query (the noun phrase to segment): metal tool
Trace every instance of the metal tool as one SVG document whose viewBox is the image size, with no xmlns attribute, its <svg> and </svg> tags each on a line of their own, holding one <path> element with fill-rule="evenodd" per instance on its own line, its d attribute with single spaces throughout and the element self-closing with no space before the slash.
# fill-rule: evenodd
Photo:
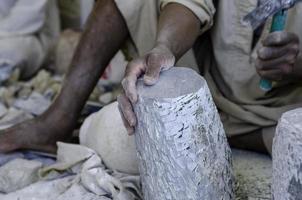
<svg viewBox="0 0 302 200">
<path fill-rule="evenodd" d="M 287 10 L 292 7 L 298 2 L 302 0 L 267 0 L 266 2 L 260 5 L 256 8 L 250 13 L 246 16 L 244 17 L 243 22 L 246 24 L 250 24 L 254 31 L 256 29 L 268 19 L 266 18 L 268 18 L 273 15 L 273 19 L 271 28 L 270 32 L 280 31 L 284 30 L 286 22 L 287 16 Z M 260 88 L 265 91 L 270 91 L 272 88 L 272 82 L 268 80 L 264 79 L 261 79 L 260 84 Z"/>
</svg>

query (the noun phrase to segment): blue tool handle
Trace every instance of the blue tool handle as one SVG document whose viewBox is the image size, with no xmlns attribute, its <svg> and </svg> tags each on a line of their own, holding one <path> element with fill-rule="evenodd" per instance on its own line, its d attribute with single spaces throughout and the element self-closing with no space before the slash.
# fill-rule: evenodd
<svg viewBox="0 0 302 200">
<path fill-rule="evenodd" d="M 286 23 L 287 15 L 287 11 L 285 10 L 281 10 L 283 11 L 280 11 L 274 15 L 270 32 L 282 31 L 284 30 Z M 260 88 L 265 91 L 270 91 L 272 88 L 272 82 L 268 80 L 264 79 L 261 79 L 260 82 Z"/>
</svg>

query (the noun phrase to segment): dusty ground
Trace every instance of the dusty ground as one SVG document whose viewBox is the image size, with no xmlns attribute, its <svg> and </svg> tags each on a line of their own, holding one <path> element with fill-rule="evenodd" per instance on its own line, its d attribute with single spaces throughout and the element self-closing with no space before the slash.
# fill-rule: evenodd
<svg viewBox="0 0 302 200">
<path fill-rule="evenodd" d="M 233 161 L 235 180 L 236 180 L 235 184 L 236 200 L 262 200 L 271 199 L 271 189 L 272 169 L 272 165 L 271 158 L 268 156 L 260 154 L 249 152 L 237 150 L 233 150 Z"/>
</svg>

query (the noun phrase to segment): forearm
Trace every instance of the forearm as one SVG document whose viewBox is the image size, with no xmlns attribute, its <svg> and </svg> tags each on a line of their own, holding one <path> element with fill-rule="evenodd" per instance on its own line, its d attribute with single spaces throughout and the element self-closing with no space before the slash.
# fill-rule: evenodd
<svg viewBox="0 0 302 200">
<path fill-rule="evenodd" d="M 166 6 L 162 11 L 159 20 L 157 38 L 156 45 L 164 45 L 169 48 L 176 58 L 178 59 L 187 51 L 192 47 L 200 32 L 201 24 L 198 18 L 187 8 L 182 5 L 175 3 L 171 3 Z"/>
<path fill-rule="evenodd" d="M 99 0 L 92 13 L 89 19 L 85 30 L 82 36 L 71 63 L 71 67 L 66 77 L 61 93 L 49 111 L 54 110 L 60 110 L 64 114 L 68 113 L 69 117 L 75 120 L 78 116 L 82 108 L 111 59 L 121 47 L 128 35 L 126 24 L 115 4 L 113 0 Z"/>
</svg>

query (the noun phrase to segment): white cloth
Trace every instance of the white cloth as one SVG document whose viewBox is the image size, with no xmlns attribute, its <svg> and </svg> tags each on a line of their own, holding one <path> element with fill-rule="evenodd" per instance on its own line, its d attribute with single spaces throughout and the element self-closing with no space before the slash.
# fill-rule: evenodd
<svg viewBox="0 0 302 200">
<path fill-rule="evenodd" d="M 81 129 L 81 145 L 58 143 L 57 162 L 49 166 L 45 166 L 45 162 L 35 159 L 35 161 L 29 161 L 27 157 L 21 154 L 4 155 L 0 154 L 0 200 L 31 200 L 35 199 L 44 200 L 106 200 L 110 199 L 117 200 L 138 200 L 142 198 L 134 140 L 134 138 L 127 135 L 117 108 L 116 102 L 105 107 L 99 112 L 89 117 L 85 122 Z M 105 165 L 102 159 L 103 155 L 105 159 Z M 14 158 L 21 158 L 16 160 Z"/>
<path fill-rule="evenodd" d="M 9 12 L 4 13 L 0 19 L 0 37 L 10 37 L 21 36 L 35 33 L 41 29 L 45 22 L 46 18 L 46 10 L 47 0 L 22 0 L 14 1 L 14 4 L 6 0 L 4 0 L 0 5 L 9 11 Z M 5 9 L 1 9 L 2 11 Z"/>
<path fill-rule="evenodd" d="M 60 30 L 59 25 L 59 16 L 57 6 L 55 0 L 2 0 L 0 3 L 0 82 L 7 80 L 10 76 L 15 67 L 20 67 L 22 77 L 27 78 L 36 72 L 45 60 L 46 57 L 53 46 L 59 35 Z"/>
<path fill-rule="evenodd" d="M 139 176 L 132 176 L 112 171 L 105 168 L 100 157 L 92 150 L 86 147 L 79 145 L 68 144 L 62 143 L 58 143 L 58 149 L 57 162 L 53 165 L 41 169 L 39 173 L 40 181 L 36 182 L 24 188 L 8 194 L 0 194 L 0 200 L 31 200 L 35 199 L 44 200 L 111 200 L 137 200 L 142 199 L 142 195 L 140 191 Z M 33 180 L 34 174 L 28 177 L 29 180 Z M 28 180 L 22 180 L 22 184 L 26 183 L 28 185 Z M 10 178 L 5 174 L 0 174 L 3 177 Z M 14 171 L 14 166 L 10 168 Z M 11 165 L 11 163 L 7 163 L 6 165 Z M 34 165 L 35 171 L 37 165 Z M 4 171 L 9 171 L 9 168 Z M 19 160 L 20 163 L 23 160 Z M 15 185 L 14 188 L 18 188 Z M 5 188 L 8 190 L 11 188 Z"/>
</svg>

